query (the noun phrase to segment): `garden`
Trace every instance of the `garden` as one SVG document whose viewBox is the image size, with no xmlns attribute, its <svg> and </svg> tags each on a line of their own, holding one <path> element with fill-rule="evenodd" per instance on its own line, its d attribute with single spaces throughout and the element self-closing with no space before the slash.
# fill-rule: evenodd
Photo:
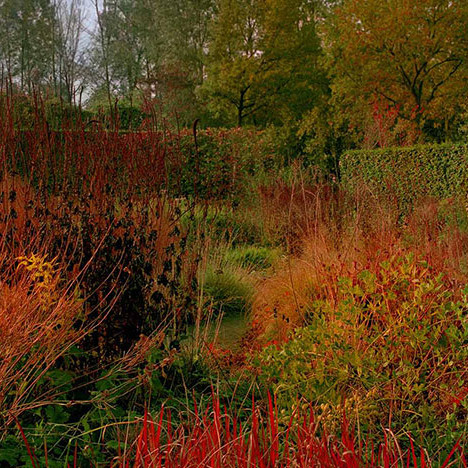
<svg viewBox="0 0 468 468">
<path fill-rule="evenodd" d="M 466 202 L 468 148 L 464 145 L 418 146 L 410 148 L 352 151 L 342 155 L 340 182 L 299 161 L 286 165 L 279 146 L 267 132 L 247 129 L 206 129 L 182 132 L 109 130 L 77 119 L 57 130 L 50 127 L 39 99 L 28 126 L 19 126 L 16 96 L 5 93 L 1 102 L 0 332 L 2 352 L 0 364 L 1 466 L 234 467 L 465 466 L 468 435 L 468 217 Z"/>
</svg>

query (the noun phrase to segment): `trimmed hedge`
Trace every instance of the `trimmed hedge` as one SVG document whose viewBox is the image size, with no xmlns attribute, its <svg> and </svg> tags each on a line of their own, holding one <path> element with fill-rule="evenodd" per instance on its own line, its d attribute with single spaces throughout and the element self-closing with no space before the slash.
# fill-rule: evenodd
<svg viewBox="0 0 468 468">
<path fill-rule="evenodd" d="M 443 198 L 462 195 L 466 195 L 468 191 L 468 145 L 442 144 L 444 145 L 430 145 L 372 150 L 357 150 L 346 152 L 342 157 L 340 162 L 341 180 L 344 186 L 354 189 L 364 182 L 375 194 L 390 193 L 396 197 L 400 207 L 404 210 L 411 206 L 417 199 L 428 196 Z"/>
</svg>

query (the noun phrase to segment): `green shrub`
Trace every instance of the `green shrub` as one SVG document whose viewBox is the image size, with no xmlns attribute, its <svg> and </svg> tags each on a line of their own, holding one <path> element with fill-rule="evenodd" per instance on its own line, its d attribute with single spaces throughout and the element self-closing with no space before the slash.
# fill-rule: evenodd
<svg viewBox="0 0 468 468">
<path fill-rule="evenodd" d="M 309 325 L 296 331 L 286 344 L 267 347 L 260 355 L 257 365 L 261 366 L 263 379 L 274 387 L 281 408 L 288 413 L 300 397 L 321 407 L 322 416 L 336 430 L 337 418 L 345 411 L 350 418 L 358 418 L 361 429 L 371 431 L 380 425 L 389 426 L 396 432 L 406 431 L 428 443 L 443 442 L 449 445 L 467 433 L 468 345 L 468 288 L 462 293 L 452 290 L 440 275 L 436 275 L 426 264 L 409 256 L 384 262 L 376 273 L 364 269 L 354 278 L 340 279 L 337 297 L 326 300 L 309 300 Z"/>
<path fill-rule="evenodd" d="M 184 212 L 181 219 L 182 225 L 193 234 L 201 230 L 210 239 L 229 243 L 235 245 L 246 243 L 249 244 L 258 244 L 263 242 L 261 221 L 240 210 L 234 209 L 228 206 L 218 206 L 211 204 L 206 207 L 199 205 L 190 211 Z"/>
<path fill-rule="evenodd" d="M 353 189 L 364 183 L 373 193 L 380 194 L 386 192 L 396 196 L 400 208 L 404 210 L 411 206 L 417 199 L 429 196 L 444 198 L 466 194 L 468 190 L 468 145 L 443 144 L 435 145 L 368 150 L 349 151 L 343 155 L 340 162 L 341 178 L 344 185 Z"/>
<path fill-rule="evenodd" d="M 262 132 L 245 129 L 232 129 L 228 130 L 214 129 L 198 130 L 197 137 L 197 146 L 195 146 L 194 137 L 191 131 L 186 130 L 175 136 L 169 142 L 171 152 L 179 154 L 179 158 L 172 158 L 169 163 L 172 166 L 168 176 L 176 175 L 175 180 L 169 180 L 171 191 L 190 197 L 194 196 L 204 199 L 229 199 L 238 200 L 245 192 L 248 180 L 254 176 L 256 177 L 266 171 L 274 170 L 280 163 L 277 159 L 276 153 L 277 149 L 270 140 L 264 138 Z"/>
<path fill-rule="evenodd" d="M 148 114 L 144 113 L 140 108 L 128 105 L 120 104 L 117 106 L 117 110 L 119 122 L 119 130 L 131 130 L 135 131 L 140 129 L 144 121 L 144 119 L 149 117 Z"/>
</svg>

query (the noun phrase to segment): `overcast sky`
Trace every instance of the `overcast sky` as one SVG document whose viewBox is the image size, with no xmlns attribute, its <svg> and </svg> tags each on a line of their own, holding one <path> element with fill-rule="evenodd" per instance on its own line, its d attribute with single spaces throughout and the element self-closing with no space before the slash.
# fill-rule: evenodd
<svg viewBox="0 0 468 468">
<path fill-rule="evenodd" d="M 85 30 L 87 34 L 85 35 L 87 36 L 91 35 L 94 31 L 96 24 L 96 15 L 95 6 L 92 0 L 79 0 L 83 8 L 85 18 L 84 19 L 84 24 Z M 89 42 L 89 37 L 87 37 L 85 42 Z"/>
</svg>

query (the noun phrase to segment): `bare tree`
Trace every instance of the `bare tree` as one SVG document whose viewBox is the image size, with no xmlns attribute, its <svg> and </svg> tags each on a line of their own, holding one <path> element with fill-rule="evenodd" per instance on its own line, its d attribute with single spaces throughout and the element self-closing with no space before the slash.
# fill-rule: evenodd
<svg viewBox="0 0 468 468">
<path fill-rule="evenodd" d="M 63 98 L 64 92 L 66 100 L 69 104 L 76 103 L 76 92 L 83 87 L 85 60 L 84 52 L 82 42 L 84 27 L 83 25 L 84 15 L 80 0 L 73 0 L 67 2 L 66 0 L 58 0 L 55 6 L 56 10 L 56 28 L 54 41 L 56 54 L 54 54 L 54 85 L 56 94 Z"/>
</svg>

